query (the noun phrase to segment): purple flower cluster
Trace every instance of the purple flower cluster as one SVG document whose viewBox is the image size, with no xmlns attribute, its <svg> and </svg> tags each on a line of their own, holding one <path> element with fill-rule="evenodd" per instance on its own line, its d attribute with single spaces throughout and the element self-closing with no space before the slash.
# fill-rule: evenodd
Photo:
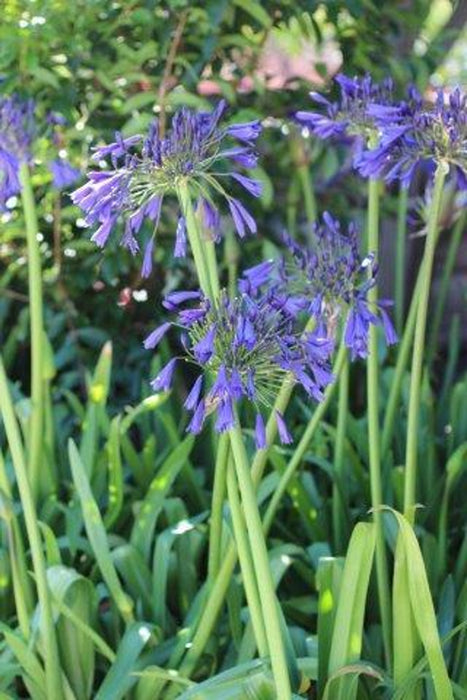
<svg viewBox="0 0 467 700">
<path fill-rule="evenodd" d="M 4 206 L 9 197 L 16 195 L 20 192 L 19 171 L 21 163 L 30 161 L 31 156 L 31 147 L 35 132 L 34 115 L 34 104 L 31 100 L 22 102 L 17 96 L 0 97 L 0 207 Z"/>
<path fill-rule="evenodd" d="M 306 126 L 320 139 L 350 139 L 353 147 L 354 159 L 354 165 L 357 165 L 361 154 L 368 144 L 376 139 L 378 127 L 374 118 L 368 110 L 368 104 L 392 105 L 393 101 L 393 84 L 391 78 L 380 84 L 374 83 L 370 75 L 366 75 L 362 78 L 351 78 L 339 73 L 335 79 L 339 87 L 340 94 L 339 101 L 331 102 L 319 93 L 311 92 L 309 96 L 322 108 L 321 112 L 298 111 L 295 116 L 298 122 Z"/>
<path fill-rule="evenodd" d="M 30 163 L 32 159 L 32 153 L 33 143 L 38 134 L 35 118 L 36 107 L 32 99 L 25 101 L 15 95 L 0 98 L 0 209 L 4 206 L 9 197 L 19 194 L 21 187 L 19 179 L 19 171 L 21 163 Z M 80 176 L 80 171 L 69 164 L 63 157 L 53 159 L 49 164 L 49 169 L 52 175 L 53 186 L 59 189 L 71 186 Z M 54 156 L 61 144 L 56 129 L 57 125 L 64 125 L 65 119 L 57 113 L 47 113 L 45 120 L 45 128 L 40 132 L 48 148 L 51 144 Z"/>
<path fill-rule="evenodd" d="M 196 200 L 198 211 L 209 234 L 215 241 L 219 236 L 219 212 L 215 200 L 220 195 L 226 202 L 239 236 L 256 232 L 255 221 L 240 200 L 230 195 L 231 184 L 235 182 L 256 198 L 262 193 L 260 183 L 236 170 L 237 166 L 249 169 L 256 167 L 257 157 L 254 151 L 254 144 L 261 131 L 259 121 L 221 126 L 220 121 L 227 105 L 222 100 L 212 113 L 196 112 L 183 108 L 174 113 L 169 131 L 162 134 L 157 120 L 152 124 L 146 137 L 138 135 L 123 139 L 118 133 L 114 143 L 97 149 L 93 157 L 99 162 L 109 157 L 112 169 L 89 172 L 88 182 L 72 194 L 72 200 L 85 211 L 87 225 L 98 227 L 92 238 L 101 248 L 105 245 L 118 219 L 126 221 L 121 243 L 135 254 L 140 248 L 136 238 L 146 218 L 153 222 L 154 232 L 145 246 L 143 272 L 146 277 L 150 273 L 154 239 L 160 216 L 164 195 L 177 193 L 179 186 L 187 185 L 191 196 Z M 174 255 L 184 256 L 186 248 L 185 212 L 182 210 L 177 229 Z"/>
<path fill-rule="evenodd" d="M 404 186 L 408 186 L 417 167 L 422 164 L 431 165 L 433 169 L 438 166 L 451 167 L 455 170 L 459 187 L 463 190 L 467 189 L 467 95 L 456 89 L 447 96 L 442 89 L 438 91 L 436 101 L 432 104 L 424 102 L 419 94 L 412 88 L 409 92 L 409 99 L 389 108 L 377 103 L 369 105 L 368 110 L 378 125 L 380 134 L 377 146 L 363 154 L 358 170 L 366 177 L 383 178 L 390 182 L 400 180 Z"/>
<path fill-rule="evenodd" d="M 440 165 L 454 168 L 460 189 L 467 189 L 467 96 L 457 89 L 447 95 L 440 89 L 434 104 L 424 101 L 415 88 L 410 87 L 406 99 L 399 102 L 393 97 L 392 82 L 388 80 L 379 85 L 374 83 L 368 75 L 360 79 L 339 75 L 336 79 L 341 93 L 339 102 L 331 102 L 319 94 L 311 93 L 312 98 L 323 108 L 321 112 L 296 112 L 296 119 L 307 127 L 320 139 L 351 137 L 353 142 L 354 166 L 364 177 L 383 178 L 389 182 L 399 180 L 405 186 L 409 185 L 415 170 L 419 164 L 427 163 L 433 167 Z"/>
<path fill-rule="evenodd" d="M 271 261 L 267 261 L 246 271 L 240 285 L 241 291 L 254 295 L 259 292 L 267 298 L 269 305 L 295 317 L 304 312 L 314 319 L 321 335 L 335 340 L 339 330 L 343 328 L 345 342 L 353 358 L 366 357 L 368 350 L 368 332 L 371 325 L 381 325 L 384 330 L 387 344 L 395 343 L 397 338 L 386 309 L 388 302 L 380 301 L 376 310 L 370 309 L 367 298 L 369 289 L 374 285 L 378 267 L 372 254 L 362 259 L 359 253 L 357 230 L 354 224 L 350 224 L 346 232 L 342 231 L 339 221 L 325 211 L 321 222 L 316 223 L 313 230 L 313 243 L 308 246 L 302 246 L 285 234 L 283 239 L 290 255 Z"/>
<path fill-rule="evenodd" d="M 281 383 L 287 378 L 301 385 L 312 398 L 319 401 L 323 396 L 322 390 L 334 379 L 330 367 L 330 358 L 335 344 L 318 331 L 301 333 L 297 323 L 291 316 L 272 306 L 266 296 L 244 294 L 231 300 L 224 291 L 214 304 L 198 292 L 174 292 L 163 301 L 166 309 L 178 312 L 175 323 L 166 322 L 150 334 L 144 343 L 147 349 L 154 348 L 172 326 L 179 329 L 184 350 L 183 359 L 198 368 L 199 373 L 183 405 L 193 414 L 187 429 L 195 434 L 200 432 L 208 414 L 214 413 L 216 417 L 215 428 L 219 433 L 233 428 L 236 420 L 236 406 L 242 399 L 250 402 L 256 409 L 255 432 L 257 448 L 262 449 L 266 446 L 265 427 L 260 407 L 272 407 Z M 178 358 L 172 358 L 152 382 L 153 390 L 169 390 Z M 284 444 L 292 441 L 281 413 L 276 412 L 276 419 L 280 439 Z"/>
<path fill-rule="evenodd" d="M 69 187 L 79 179 L 81 174 L 79 170 L 75 168 L 64 158 L 57 158 L 49 163 L 49 169 L 52 175 L 52 180 L 53 186 L 57 189 L 64 189 Z"/>
</svg>

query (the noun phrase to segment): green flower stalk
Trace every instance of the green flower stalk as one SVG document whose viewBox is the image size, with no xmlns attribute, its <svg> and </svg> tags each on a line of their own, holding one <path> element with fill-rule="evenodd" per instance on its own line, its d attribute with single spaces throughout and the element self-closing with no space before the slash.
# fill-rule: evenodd
<svg viewBox="0 0 467 700">
<path fill-rule="evenodd" d="M 43 378 L 43 337 L 44 333 L 43 310 L 42 273 L 38 236 L 38 228 L 36 212 L 28 165 L 24 163 L 20 166 L 19 175 L 21 186 L 21 195 L 26 225 L 28 260 L 29 297 L 30 311 L 31 343 L 31 407 L 30 428 L 28 450 L 28 468 L 30 476 L 32 491 L 36 498 L 39 491 L 41 464 L 43 453 L 43 432 L 44 428 L 45 386 Z"/>
<path fill-rule="evenodd" d="M 246 529 L 241 521 L 231 476 L 230 481 L 229 496 L 235 497 L 231 505 L 235 518 L 235 533 L 242 556 L 241 561 L 248 601 L 252 604 L 251 613 L 259 653 L 265 653 L 265 642 L 269 653 L 278 696 L 286 700 L 291 697 L 291 688 L 276 596 L 268 559 L 267 547 L 263 532 L 253 483 L 240 427 L 236 416 L 235 425 L 228 432 L 246 525 Z M 177 193 L 202 292 L 215 306 L 220 300 L 217 267 L 213 240 L 206 237 L 194 210 L 188 180 L 177 185 Z M 216 491 L 216 503 L 213 502 L 214 527 L 218 536 L 222 533 L 218 515 L 221 507 L 223 487 L 223 475 L 216 475 L 218 481 Z M 211 548 L 210 569 L 215 571 L 218 565 L 218 553 Z M 264 620 L 258 617 L 262 607 L 258 605 L 257 594 L 264 609 Z M 224 451 L 223 435 L 218 446 Z M 244 534 L 249 540 L 250 554 L 248 551 Z M 216 463 L 219 467 L 222 453 Z"/>
<path fill-rule="evenodd" d="M 240 426 L 236 425 L 230 432 L 231 447 L 236 469 L 238 483 L 241 495 L 245 518 L 258 587 L 266 622 L 265 627 L 270 658 L 278 697 L 284 700 L 288 700 L 292 697 L 290 681 L 278 609 L 279 604 L 276 597 L 262 525 L 257 503 L 255 490 L 251 475 Z"/>
<path fill-rule="evenodd" d="M 395 306 L 395 322 L 397 333 L 401 335 L 403 327 L 405 296 L 405 274 L 406 252 L 407 218 L 409 199 L 409 188 L 401 186 L 398 197 L 397 226 L 396 249 L 395 272 L 395 276 L 394 280 L 395 284 L 394 294 Z"/>
<path fill-rule="evenodd" d="M 11 453 L 17 483 L 21 500 L 31 552 L 40 609 L 40 625 L 45 663 L 46 693 L 48 698 L 60 700 L 64 697 L 59 660 L 59 653 L 53 616 L 51 598 L 47 582 L 46 564 L 42 546 L 37 513 L 24 457 L 20 434 L 14 411 L 3 363 L 0 357 L 0 408 Z"/>
<path fill-rule="evenodd" d="M 343 553 L 346 547 L 347 535 L 345 531 L 346 523 L 346 515 L 348 508 L 344 485 L 344 458 L 347 422 L 347 418 L 349 407 L 349 365 L 348 361 L 344 360 L 339 383 L 339 391 L 334 463 L 334 473 L 335 475 L 333 484 L 332 505 L 334 537 L 337 553 Z"/>
<path fill-rule="evenodd" d="M 382 488 L 380 442 L 378 384 L 379 369 L 378 350 L 378 337 L 377 328 L 372 324 L 369 333 L 367 368 L 367 396 L 369 455 L 371 501 L 376 529 L 376 550 L 375 554 L 376 562 L 377 584 L 386 660 L 389 666 L 391 657 L 391 618 L 388 568 L 381 510 L 382 502 Z M 378 180 L 370 179 L 368 193 L 368 250 L 373 253 L 377 253 L 379 249 L 379 191 L 381 184 Z M 373 285 L 368 293 L 368 302 L 376 308 L 378 300 L 378 293 L 377 286 Z"/>
<path fill-rule="evenodd" d="M 448 168 L 445 163 L 439 163 L 436 171 L 428 223 L 424 254 L 421 269 L 422 273 L 416 318 L 411 371 L 405 463 L 404 511 L 407 517 L 413 518 L 413 511 L 416 501 L 416 485 L 420 404 L 422 375 L 423 367 L 428 306 L 432 273 L 436 246 L 442 195 Z"/>
<path fill-rule="evenodd" d="M 269 651 L 266 630 L 266 623 L 264 619 L 258 585 L 254 572 L 254 567 L 250 545 L 248 540 L 247 529 L 240 499 L 233 461 L 230 458 L 227 474 L 227 482 L 228 496 L 232 520 L 233 530 L 238 552 L 248 606 L 255 638 L 259 654 L 263 658 L 267 658 Z"/>
</svg>

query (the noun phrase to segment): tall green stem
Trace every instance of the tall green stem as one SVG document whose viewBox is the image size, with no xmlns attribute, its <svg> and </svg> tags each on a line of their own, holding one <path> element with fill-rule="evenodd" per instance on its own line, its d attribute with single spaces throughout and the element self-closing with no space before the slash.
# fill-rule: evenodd
<svg viewBox="0 0 467 700">
<path fill-rule="evenodd" d="M 446 171 L 443 165 L 439 165 L 436 172 L 426 238 L 424 254 L 421 268 L 422 276 L 416 320 L 411 372 L 406 446 L 404 500 L 404 510 L 407 517 L 411 517 L 411 512 L 415 503 L 419 420 L 422 374 L 427 314 L 432 273 L 437 237 L 439 215 L 444 184 L 446 176 Z"/>
<path fill-rule="evenodd" d="M 367 393 L 369 457 L 371 500 L 376 531 L 376 550 L 375 555 L 378 593 L 386 661 L 389 667 L 391 656 L 391 624 L 390 593 L 388 570 L 381 509 L 382 501 L 382 488 L 380 450 L 379 404 L 378 393 L 379 366 L 378 353 L 378 336 L 377 327 L 371 323 L 369 333 L 367 367 Z M 379 192 L 380 184 L 378 180 L 370 179 L 368 194 L 368 250 L 378 255 L 379 247 Z M 376 307 L 378 300 L 378 291 L 375 284 L 368 292 L 368 299 L 372 309 Z"/>
<path fill-rule="evenodd" d="M 384 458 L 390 446 L 393 435 L 395 418 L 398 410 L 403 378 L 409 360 L 415 328 L 418 304 L 424 273 L 423 269 L 424 261 L 422 261 L 418 273 L 416 282 L 412 296 L 408 314 L 401 340 L 399 344 L 396 364 L 394 374 L 392 378 L 388 399 L 386 403 L 386 407 L 383 425 L 381 457 Z M 436 241 L 439 236 L 439 229 L 436 230 Z"/>
<path fill-rule="evenodd" d="M 179 667 L 179 673 L 188 676 L 192 673 L 210 638 L 225 599 L 229 585 L 237 560 L 237 555 L 235 544 L 231 541 L 224 555 L 219 573 L 209 592 L 209 596 L 194 634 L 189 648 L 184 659 Z M 253 460 L 251 474 L 255 488 L 257 488 L 262 477 L 267 461 L 270 446 L 273 444 L 277 431 L 277 426 L 275 418 L 275 411 L 285 412 L 293 390 L 293 383 L 286 379 L 283 383 L 276 398 L 273 410 L 266 426 L 266 435 L 267 449 L 258 450 Z"/>
<path fill-rule="evenodd" d="M 13 592 L 18 620 L 21 631 L 25 639 L 29 641 L 30 631 L 30 618 L 34 605 L 34 598 L 31 581 L 28 570 L 23 538 L 19 522 L 12 503 L 12 494 L 2 453 L 0 452 L 0 491 L 3 492 L 2 497 L 7 499 L 7 504 L 3 516 L 7 522 L 8 543 L 13 585 Z"/>
<path fill-rule="evenodd" d="M 29 299 L 31 338 L 31 407 L 30 428 L 28 450 L 28 467 L 32 492 L 34 496 L 38 494 L 43 442 L 44 408 L 43 355 L 42 353 L 44 328 L 43 317 L 43 299 L 41 261 L 38 239 L 38 226 L 34 198 L 30 178 L 28 165 L 24 162 L 20 167 L 19 176 L 21 187 L 21 194 L 26 227 L 28 263 Z"/>
<path fill-rule="evenodd" d="M 187 676 L 192 673 L 208 642 L 225 599 L 228 588 L 237 560 L 235 544 L 231 542 L 225 553 L 219 574 L 211 589 L 200 619 L 197 626 L 190 646 L 183 661 L 179 667 L 179 672 Z M 274 405 L 266 425 L 266 442 L 267 448 L 258 450 L 252 462 L 251 475 L 255 488 L 259 486 L 268 458 L 269 450 L 275 439 L 277 432 L 277 423 L 275 417 L 276 410 L 282 414 L 286 412 L 293 390 L 294 384 L 290 377 L 286 377 L 283 382 L 275 400 Z M 312 330 L 312 322 L 307 325 L 306 331 Z M 175 663 L 177 663 L 178 655 L 174 655 Z M 316 410 L 320 409 L 321 403 Z"/>
<path fill-rule="evenodd" d="M 309 422 L 285 470 L 282 475 L 270 501 L 263 520 L 265 533 L 268 533 L 278 509 L 280 503 L 287 489 L 289 484 L 302 461 L 314 434 L 319 424 L 323 418 L 336 389 L 337 384 L 346 360 L 347 351 L 344 342 L 342 342 L 333 368 L 333 373 L 336 379 L 326 388 L 323 400 L 317 405 Z"/>
<path fill-rule="evenodd" d="M 297 174 L 291 178 L 287 191 L 286 200 L 286 212 L 287 232 L 293 237 L 295 237 L 296 231 L 297 213 L 299 198 L 300 183 Z"/>
<path fill-rule="evenodd" d="M 340 554 L 344 553 L 347 540 L 345 529 L 345 515 L 347 505 L 344 500 L 345 488 L 343 488 L 344 484 L 344 458 L 349 396 L 349 364 L 347 360 L 343 363 L 341 375 L 339 379 L 339 392 L 335 447 L 334 470 L 336 477 L 333 484 L 332 506 L 334 533 L 336 552 Z"/>
<path fill-rule="evenodd" d="M 317 218 L 317 209 L 315 196 L 313 182 L 310 170 L 310 164 L 307 155 L 304 141 L 301 137 L 293 136 L 290 141 L 291 145 L 292 158 L 295 164 L 295 169 L 300 183 L 303 196 L 305 212 L 308 224 L 311 226 Z"/>
<path fill-rule="evenodd" d="M 440 327 L 450 283 L 458 252 L 465 230 L 467 215 L 465 210 L 460 216 L 454 227 L 449 244 L 446 259 L 444 262 L 441 281 L 439 289 L 436 295 L 435 308 L 432 321 L 430 324 L 430 330 L 427 357 L 429 366 L 434 359 L 436 352 Z"/>
<path fill-rule="evenodd" d="M 312 225 L 315 221 L 317 216 L 317 209 L 315 200 L 313 183 L 309 167 L 309 165 L 304 163 L 298 167 L 298 173 L 300 180 L 304 199 L 305 211 L 308 225 Z"/>
<path fill-rule="evenodd" d="M 237 424 L 230 432 L 231 447 L 243 506 L 257 582 L 264 613 L 265 620 L 267 620 L 266 633 L 272 669 L 276 686 L 277 696 L 283 700 L 289 700 L 292 696 L 284 643 L 282 636 L 277 600 L 269 562 L 268 554 L 256 498 L 255 488 L 253 483 L 240 427 Z"/>
<path fill-rule="evenodd" d="M 403 378 L 408 362 L 412 345 L 413 338 L 417 313 L 418 300 L 421 287 L 421 269 L 420 269 L 415 287 L 412 296 L 410 307 L 401 341 L 399 345 L 396 364 L 391 382 L 383 423 L 381 456 L 383 460 L 390 446 L 393 435 L 395 418 L 398 410 Z"/>
<path fill-rule="evenodd" d="M 395 321 L 398 334 L 402 334 L 403 325 L 405 296 L 405 283 L 406 249 L 407 217 L 409 198 L 409 191 L 407 187 L 400 186 L 398 201 L 397 230 L 396 245 L 395 288 Z"/>
<path fill-rule="evenodd" d="M 51 600 L 48 590 L 46 568 L 34 499 L 28 476 L 19 429 L 15 415 L 3 362 L 0 357 L 0 407 L 15 472 L 16 479 L 21 500 L 30 547 L 40 608 L 40 627 L 43 640 L 43 653 L 45 661 L 46 691 L 47 697 L 56 700 L 63 698 L 63 691 L 59 661 L 59 654 L 53 618 Z"/>
<path fill-rule="evenodd" d="M 242 573 L 246 596 L 255 638 L 260 657 L 264 658 L 268 656 L 269 650 L 258 588 L 246 526 L 241 506 L 233 462 L 230 460 L 227 473 L 227 484 L 229 503 L 231 512 L 233 529 Z"/>
<path fill-rule="evenodd" d="M 185 675 L 191 675 L 210 637 L 225 598 L 229 584 L 237 559 L 237 555 L 234 543 L 230 543 L 224 556 L 218 576 L 210 590 L 210 594 L 193 638 L 192 643 L 178 671 Z M 328 406 L 336 387 L 337 381 L 327 387 L 322 403 L 318 404 L 308 425 L 284 473 L 281 478 L 267 509 L 263 522 L 264 532 L 268 532 L 283 496 L 287 489 L 289 483 L 300 464 L 311 440 Z M 271 415 L 266 427 L 266 433 L 268 449 L 259 450 L 254 457 L 251 471 L 253 483 L 256 489 L 262 477 L 268 456 L 269 448 L 275 439 L 277 427 L 274 415 L 276 410 L 284 414 L 289 402 L 293 387 L 292 382 L 285 380 L 279 392 Z M 346 354 L 346 350 L 343 343 L 337 356 L 333 371 L 337 379 L 341 370 Z"/>
<path fill-rule="evenodd" d="M 210 277 L 208 271 L 208 262 L 206 250 L 204 249 L 202 236 L 194 210 L 188 186 L 184 183 L 179 183 L 177 187 L 177 194 L 186 224 L 188 237 L 199 280 L 200 287 L 203 292 L 209 299 L 213 299 L 215 295 L 211 283 Z"/>
<path fill-rule="evenodd" d="M 218 440 L 214 477 L 209 538 L 208 569 L 208 575 L 210 582 L 214 581 L 218 573 L 221 559 L 222 529 L 222 511 L 224 502 L 226 487 L 226 479 L 229 451 L 229 439 L 226 434 L 222 434 Z"/>
<path fill-rule="evenodd" d="M 224 259 L 228 274 L 228 289 L 230 297 L 234 297 L 237 293 L 238 264 L 240 252 L 238 244 L 236 239 L 235 234 L 232 230 L 228 230 L 225 235 L 224 252 Z"/>
</svg>

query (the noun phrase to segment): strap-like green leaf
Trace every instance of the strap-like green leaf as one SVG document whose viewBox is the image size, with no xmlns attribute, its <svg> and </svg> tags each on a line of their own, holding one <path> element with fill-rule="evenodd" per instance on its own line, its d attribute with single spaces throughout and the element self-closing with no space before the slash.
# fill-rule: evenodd
<svg viewBox="0 0 467 700">
<path fill-rule="evenodd" d="M 69 440 L 69 453 L 70 463 L 73 479 L 79 498 L 87 534 L 102 575 L 117 606 L 125 621 L 130 623 L 133 619 L 133 604 L 122 588 L 113 564 L 106 532 L 98 506 L 92 493 L 88 478 L 79 453 L 74 442 Z"/>
</svg>

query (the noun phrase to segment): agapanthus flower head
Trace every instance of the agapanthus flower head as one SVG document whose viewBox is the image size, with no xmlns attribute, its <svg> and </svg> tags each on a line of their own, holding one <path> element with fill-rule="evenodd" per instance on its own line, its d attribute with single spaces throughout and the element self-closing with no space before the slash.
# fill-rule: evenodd
<svg viewBox="0 0 467 700">
<path fill-rule="evenodd" d="M 80 170 L 73 167 L 65 158 L 57 158 L 49 163 L 49 168 L 52 175 L 52 182 L 54 187 L 58 189 L 64 189 L 69 187 L 73 184 L 80 178 L 81 174 Z"/>
<path fill-rule="evenodd" d="M 422 164 L 431 165 L 433 170 L 439 166 L 454 169 L 460 189 L 467 189 L 467 95 L 457 88 L 448 95 L 442 90 L 438 90 L 436 100 L 432 103 L 424 101 L 414 88 L 410 88 L 408 98 L 389 110 L 383 105 L 376 103 L 369 106 L 369 112 L 378 125 L 380 135 L 377 146 L 363 154 L 358 168 L 362 175 L 371 177 L 384 178 L 389 182 L 400 180 L 404 186 L 408 186 L 417 167 Z"/>
<path fill-rule="evenodd" d="M 329 363 L 334 344 L 319 333 L 300 333 L 294 319 L 271 306 L 265 296 L 243 294 L 231 300 L 224 291 L 214 304 L 199 293 L 188 292 L 169 295 L 165 302 L 165 308 L 178 309 L 177 318 L 172 325 L 179 330 L 184 351 L 181 358 L 197 369 L 197 375 L 185 401 L 185 408 L 193 414 L 187 430 L 196 433 L 200 431 L 207 415 L 215 413 L 215 427 L 218 432 L 229 430 L 235 425 L 237 404 L 241 401 L 250 402 L 256 409 L 256 441 L 259 448 L 264 447 L 265 437 L 262 409 L 272 407 L 279 388 L 285 379 L 300 384 L 310 396 L 319 401 L 323 396 L 322 391 L 333 379 Z M 155 391 L 169 389 L 176 360 L 172 359 L 151 383 Z M 166 322 L 147 337 L 145 348 L 154 348 L 169 329 L 171 324 Z M 278 423 L 281 438 L 286 435 L 279 416 Z"/>
<path fill-rule="evenodd" d="M 240 237 L 257 231 L 255 221 L 240 200 L 230 194 L 234 183 L 258 198 L 261 190 L 259 182 L 237 171 L 238 167 L 249 169 L 255 167 L 257 159 L 253 146 L 262 128 L 258 121 L 222 126 L 221 122 L 226 106 L 223 101 L 210 113 L 181 108 L 174 115 L 169 129 L 162 135 L 157 119 L 150 127 L 146 137 L 137 135 L 125 139 L 117 133 L 115 143 L 97 149 L 93 157 L 96 161 L 110 160 L 111 166 L 108 170 L 90 171 L 88 182 L 72 194 L 72 200 L 86 212 L 86 224 L 98 227 L 92 238 L 100 246 L 104 246 L 119 218 L 125 222 L 122 244 L 135 253 L 140 247 L 136 237 L 146 219 L 152 220 L 153 238 L 158 225 L 163 200 L 166 195 L 177 194 L 180 187 L 188 187 L 191 198 L 197 202 L 198 214 L 203 218 L 205 231 L 215 241 L 219 235 L 219 219 L 218 200 L 224 198 Z M 185 211 L 181 211 L 176 247 L 177 256 L 183 255 L 184 249 Z"/>
<path fill-rule="evenodd" d="M 35 132 L 34 115 L 34 104 L 31 100 L 23 101 L 16 96 L 0 97 L 0 206 L 3 206 L 8 198 L 20 193 L 19 170 L 21 163 L 30 161 L 31 155 L 31 147 Z"/>
<path fill-rule="evenodd" d="M 339 87 L 340 95 L 338 101 L 332 102 L 319 93 L 312 92 L 310 95 L 320 108 L 320 111 L 299 111 L 294 115 L 298 122 L 308 127 L 312 133 L 321 139 L 335 138 L 340 139 L 351 139 L 354 149 L 354 161 L 357 162 L 361 152 L 368 144 L 376 138 L 377 130 L 375 120 L 368 110 L 369 104 L 376 102 L 382 105 L 390 105 L 393 101 L 392 93 L 393 89 L 392 80 L 388 79 L 380 83 L 375 83 L 368 74 L 361 78 L 357 77 L 351 78 L 340 73 L 335 79 Z"/>
<path fill-rule="evenodd" d="M 375 283 L 378 267 L 373 252 L 362 258 L 359 252 L 359 239 L 357 227 L 352 223 L 344 230 L 339 221 L 325 211 L 321 220 L 314 225 L 311 242 L 307 245 L 302 245 L 284 233 L 283 238 L 288 254 L 272 261 L 267 261 L 245 272 L 239 288 L 252 295 L 259 294 L 267 297 L 270 305 L 294 317 L 303 314 L 314 319 L 323 336 L 334 340 L 343 326 L 345 340 L 354 357 L 364 357 L 367 352 L 368 331 L 370 324 L 383 325 L 388 343 L 395 342 L 396 337 L 386 309 L 387 302 L 383 302 L 376 310 L 370 311 L 367 299 L 369 290 Z"/>
</svg>

